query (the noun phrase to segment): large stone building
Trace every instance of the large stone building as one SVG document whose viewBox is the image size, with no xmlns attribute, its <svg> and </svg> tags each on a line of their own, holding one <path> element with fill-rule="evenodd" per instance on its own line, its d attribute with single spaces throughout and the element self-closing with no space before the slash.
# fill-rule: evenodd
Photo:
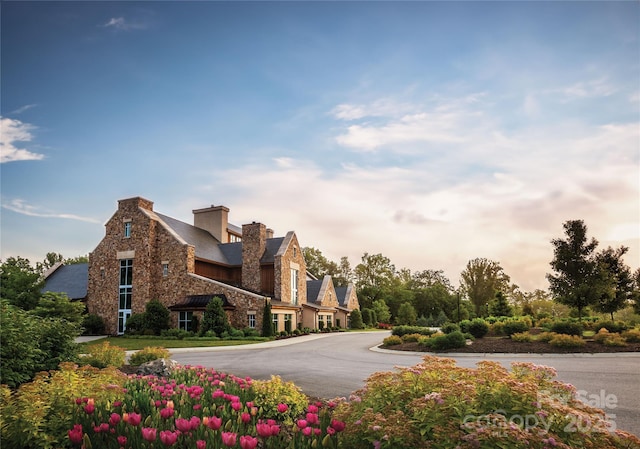
<svg viewBox="0 0 640 449">
<path fill-rule="evenodd" d="M 330 290 L 331 298 L 319 297 L 313 281 L 308 281 L 305 262 L 299 242 L 294 232 L 290 231 L 283 237 L 274 237 L 274 233 L 263 224 L 255 222 L 238 227 L 228 223 L 229 209 L 221 205 L 192 211 L 195 219 L 191 225 L 154 211 L 152 202 L 141 197 L 119 200 L 117 212 L 106 223 L 106 235 L 89 256 L 87 305 L 89 313 L 99 314 L 104 320 L 108 334 L 122 334 L 126 328 L 126 321 L 131 314 L 144 312 L 146 304 L 155 298 L 171 310 L 172 326 L 192 330 L 195 317 L 202 314 L 210 299 L 215 296 L 222 297 L 231 325 L 237 328 L 253 327 L 261 329 L 265 301 L 270 301 L 273 323 L 277 331 L 299 327 L 319 328 L 319 319 L 326 325 L 347 327 L 349 312 L 359 306 L 353 288 L 341 289 L 338 296 L 330 278 L 323 280 L 323 295 Z M 307 301 L 308 282 L 316 295 Z"/>
</svg>

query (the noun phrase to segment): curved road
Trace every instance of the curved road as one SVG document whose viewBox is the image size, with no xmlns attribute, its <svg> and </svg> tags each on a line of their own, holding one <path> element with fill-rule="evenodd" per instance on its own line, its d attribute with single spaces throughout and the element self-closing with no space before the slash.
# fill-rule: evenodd
<svg viewBox="0 0 640 449">
<path fill-rule="evenodd" d="M 350 393 L 362 387 L 366 379 L 375 372 L 393 370 L 395 366 L 412 366 L 421 361 L 423 355 L 396 351 L 372 350 L 389 334 L 385 332 L 319 334 L 246 346 L 206 348 L 172 349 L 172 358 L 182 364 L 201 365 L 243 377 L 248 376 L 257 379 L 269 379 L 272 374 L 279 375 L 286 381 L 292 381 L 308 395 L 325 398 L 348 397 Z M 446 355 L 456 360 L 460 366 L 473 367 L 479 360 L 496 360 L 508 368 L 511 361 L 527 361 L 556 368 L 559 380 L 573 384 L 578 390 L 581 398 L 591 404 L 604 408 L 614 426 L 640 436 L 640 353 L 619 353 L 614 355 L 479 355 L 472 354 Z"/>
</svg>

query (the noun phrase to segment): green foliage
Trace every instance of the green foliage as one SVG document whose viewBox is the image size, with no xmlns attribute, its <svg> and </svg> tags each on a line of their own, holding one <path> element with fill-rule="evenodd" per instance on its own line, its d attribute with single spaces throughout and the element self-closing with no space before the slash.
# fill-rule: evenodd
<svg viewBox="0 0 640 449">
<path fill-rule="evenodd" d="M 372 304 L 372 309 L 375 314 L 376 318 L 376 322 L 386 323 L 390 323 L 391 319 L 391 316 L 389 308 L 385 301 L 381 299 L 375 300 Z"/>
<path fill-rule="evenodd" d="M 485 336 L 489 331 L 489 326 L 486 321 L 481 318 L 476 318 L 472 320 L 466 320 L 462 322 L 460 326 L 462 332 L 468 332 L 476 338 L 481 338 Z"/>
<path fill-rule="evenodd" d="M 466 347 L 466 339 L 463 333 L 459 331 L 455 331 L 446 335 L 433 336 L 424 342 L 423 344 L 428 347 L 434 350 L 445 350 Z"/>
<path fill-rule="evenodd" d="M 627 342 L 632 343 L 640 343 L 640 329 L 633 329 L 626 331 L 621 334 L 622 336 Z"/>
<path fill-rule="evenodd" d="M 253 391 L 255 395 L 255 402 L 260 405 L 261 411 L 264 418 L 280 419 L 286 423 L 292 423 L 294 419 L 302 415 L 308 402 L 307 398 L 293 382 L 285 382 L 278 376 L 271 375 L 270 380 L 257 380 L 253 382 Z M 287 412 L 282 413 L 278 411 L 278 404 L 288 404 Z"/>
<path fill-rule="evenodd" d="M 373 313 L 372 309 L 367 308 L 363 308 L 365 309 L 362 309 L 362 315 L 363 323 L 367 326 L 374 326 L 376 323 L 373 317 Z"/>
<path fill-rule="evenodd" d="M 406 302 L 401 304 L 396 318 L 396 323 L 403 325 L 416 325 L 417 317 L 415 309 L 410 303 Z"/>
<path fill-rule="evenodd" d="M 138 365 L 159 359 L 165 358 L 169 358 L 171 354 L 167 349 L 160 347 L 145 347 L 145 348 L 136 352 L 130 356 L 129 361 L 130 365 Z"/>
<path fill-rule="evenodd" d="M 39 370 L 49 370 L 56 369 L 61 362 L 66 361 L 73 360 L 76 356 L 78 352 L 78 346 L 75 342 L 75 338 L 80 335 L 81 331 L 79 324 L 71 323 L 63 319 L 47 318 L 43 318 L 37 322 L 39 335 L 38 346 L 42 353 L 42 358 L 40 359 Z"/>
<path fill-rule="evenodd" d="M 396 335 L 392 335 L 383 339 L 383 346 L 390 346 L 399 345 L 403 343 L 403 342 L 402 338 Z"/>
<path fill-rule="evenodd" d="M 184 339 L 188 337 L 193 337 L 194 333 L 183 329 L 173 328 L 169 329 L 168 329 L 161 332 L 161 336 L 164 337 L 171 337 L 180 340 Z"/>
<path fill-rule="evenodd" d="M 584 329 L 582 324 L 576 322 L 566 321 L 557 321 L 551 326 L 550 331 L 559 334 L 571 335 L 578 336 L 582 336 Z"/>
<path fill-rule="evenodd" d="M 350 318 L 350 325 L 352 329 L 363 329 L 364 327 L 363 319 L 361 311 L 357 309 L 351 311 Z"/>
<path fill-rule="evenodd" d="M 626 330 L 628 327 L 624 322 L 620 321 L 599 321 L 594 325 L 593 330 L 596 332 L 605 327 L 608 331 L 616 333 L 620 333 Z"/>
<path fill-rule="evenodd" d="M 394 326 L 392 330 L 392 335 L 396 335 L 401 337 L 408 334 L 419 334 L 428 336 L 433 334 L 436 332 L 427 327 L 415 326 L 409 326 L 401 325 L 399 326 Z"/>
<path fill-rule="evenodd" d="M 490 303 L 489 307 L 489 311 L 492 315 L 497 317 L 504 316 L 512 316 L 513 312 L 513 309 L 502 292 L 498 291 L 496 294 L 495 299 Z"/>
<path fill-rule="evenodd" d="M 87 364 L 97 368 L 115 367 L 118 368 L 124 365 L 126 356 L 125 351 L 123 348 L 116 346 L 111 346 L 109 342 L 105 341 L 103 343 L 92 345 L 87 348 L 87 354 L 79 358 L 79 362 L 82 364 Z"/>
<path fill-rule="evenodd" d="M 36 308 L 32 310 L 32 314 L 45 318 L 59 318 L 79 325 L 83 320 L 83 314 L 85 310 L 85 305 L 79 301 L 71 301 L 67 295 L 63 293 L 45 292 L 41 297 Z"/>
<path fill-rule="evenodd" d="M 425 335 L 417 333 L 413 333 L 415 334 L 406 334 L 401 337 L 402 341 L 402 342 L 407 343 L 414 342 L 418 342 Z"/>
<path fill-rule="evenodd" d="M 128 317 L 126 324 L 125 334 L 130 335 L 139 335 L 143 334 L 145 329 L 146 321 L 145 313 L 135 313 Z"/>
<path fill-rule="evenodd" d="M 512 340 L 516 342 L 530 342 L 534 340 L 533 336 L 528 332 L 523 332 L 519 333 L 515 333 L 511 335 L 511 340 Z"/>
<path fill-rule="evenodd" d="M 272 320 L 271 303 L 267 300 L 265 300 L 262 323 L 262 337 L 272 337 L 274 334 L 274 330 Z"/>
<path fill-rule="evenodd" d="M 199 333 L 202 337 L 207 331 L 212 331 L 216 336 L 221 337 L 224 332 L 228 332 L 230 329 L 226 313 L 223 308 L 223 302 L 221 298 L 217 297 L 213 297 L 207 305 L 204 314 Z"/>
<path fill-rule="evenodd" d="M 441 327 L 441 331 L 446 334 L 448 334 L 456 331 L 460 331 L 460 326 L 454 323 L 447 323 Z"/>
<path fill-rule="evenodd" d="M 145 330 L 150 330 L 155 335 L 160 335 L 162 331 L 169 328 L 170 311 L 158 300 L 154 299 L 147 303 L 145 307 L 144 322 Z M 127 327 L 130 325 L 127 321 Z"/>
<path fill-rule="evenodd" d="M 584 346 L 586 343 L 581 337 L 574 335 L 558 334 L 549 340 L 549 344 L 556 347 L 565 348 L 576 348 Z"/>
<path fill-rule="evenodd" d="M 463 291 L 473 304 L 477 316 L 485 316 L 487 303 L 494 298 L 497 292 L 507 290 L 510 280 L 509 276 L 504 273 L 503 269 L 498 262 L 482 258 L 476 258 L 468 262 L 466 268 L 461 274 L 461 283 Z"/>
<path fill-rule="evenodd" d="M 530 329 L 530 324 L 524 320 L 508 320 L 503 323 L 503 328 L 502 328 L 504 335 L 511 336 L 516 333 L 524 333 Z"/>
<path fill-rule="evenodd" d="M 11 304 L 25 310 L 29 310 L 33 309 L 37 306 L 41 296 L 40 291 L 44 284 L 44 280 L 41 279 L 41 273 L 32 267 L 28 259 L 10 257 L 0 264 L 0 298 L 7 300 Z"/>
<path fill-rule="evenodd" d="M 96 314 L 88 314 L 83 317 L 82 326 L 84 329 L 84 335 L 103 335 L 105 332 L 105 325 L 104 321 L 102 317 Z"/>
</svg>

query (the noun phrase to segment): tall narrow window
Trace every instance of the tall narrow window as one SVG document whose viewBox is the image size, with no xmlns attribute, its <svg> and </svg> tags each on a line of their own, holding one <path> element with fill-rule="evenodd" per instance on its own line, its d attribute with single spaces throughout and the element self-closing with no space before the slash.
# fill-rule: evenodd
<svg viewBox="0 0 640 449">
<path fill-rule="evenodd" d="M 124 224 L 124 237 L 126 238 L 130 238 L 131 236 L 131 221 L 126 221 Z"/>
<path fill-rule="evenodd" d="M 272 317 L 272 321 L 274 332 L 279 332 L 278 314 L 273 314 Z"/>
<path fill-rule="evenodd" d="M 121 259 L 120 262 L 119 297 L 118 314 L 118 334 L 123 334 L 126 329 L 126 320 L 131 314 L 132 287 L 133 267 L 133 259 Z"/>
<path fill-rule="evenodd" d="M 178 319 L 179 329 L 181 329 L 187 331 L 192 331 L 193 329 L 193 311 L 180 311 L 179 314 L 179 321 Z"/>
<path fill-rule="evenodd" d="M 298 270 L 296 269 L 291 269 L 291 303 L 294 305 L 298 305 Z"/>
<path fill-rule="evenodd" d="M 248 316 L 248 327 L 254 329 L 256 328 L 256 314 L 254 313 L 249 313 Z"/>
<path fill-rule="evenodd" d="M 165 262 L 166 263 L 162 263 L 162 271 L 163 277 L 167 277 L 169 273 L 169 264 Z"/>
</svg>

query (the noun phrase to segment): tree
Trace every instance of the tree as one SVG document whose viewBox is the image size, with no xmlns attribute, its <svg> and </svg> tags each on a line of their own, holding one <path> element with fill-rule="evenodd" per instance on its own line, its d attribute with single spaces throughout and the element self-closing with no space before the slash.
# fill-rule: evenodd
<svg viewBox="0 0 640 449">
<path fill-rule="evenodd" d="M 391 320 L 391 316 L 389 308 L 384 300 L 380 299 L 375 301 L 374 301 L 372 305 L 372 309 L 375 313 L 376 318 L 378 323 L 385 323 L 389 324 Z"/>
<path fill-rule="evenodd" d="M 351 268 L 349 260 L 346 256 L 342 256 L 338 268 L 338 273 L 334 277 L 334 285 L 338 287 L 346 287 L 352 282 L 353 278 L 353 272 Z"/>
<path fill-rule="evenodd" d="M 409 302 L 405 302 L 400 305 L 397 315 L 396 320 L 397 324 L 402 325 L 415 325 L 417 320 L 417 316 L 415 308 Z"/>
<path fill-rule="evenodd" d="M 207 331 L 212 331 L 216 336 L 221 337 L 223 333 L 230 330 L 230 328 L 226 313 L 223 308 L 223 300 L 219 297 L 215 296 L 210 300 L 205 309 L 200 331 L 200 335 L 204 335 Z"/>
<path fill-rule="evenodd" d="M 622 258 L 629 248 L 622 246 L 615 250 L 610 247 L 602 251 L 595 256 L 596 262 L 600 271 L 600 277 L 605 285 L 599 298 L 594 306 L 595 309 L 603 313 L 609 313 L 613 322 L 615 312 L 625 307 L 633 297 L 634 287 L 634 282 L 630 268 L 624 262 Z M 605 287 L 608 282 L 609 288 Z"/>
<path fill-rule="evenodd" d="M 640 315 L 640 267 L 633 273 L 632 277 L 634 282 L 634 286 L 632 296 L 634 311 Z"/>
<path fill-rule="evenodd" d="M 447 291 L 451 292 L 455 291 L 449 279 L 444 274 L 443 270 L 426 269 L 428 270 L 419 271 L 412 274 L 411 275 L 409 288 L 416 289 L 432 287 L 438 285 L 443 286 Z"/>
<path fill-rule="evenodd" d="M 474 306 L 476 315 L 480 317 L 486 315 L 486 306 L 489 301 L 494 298 L 497 291 L 508 290 L 510 278 L 504 272 L 499 263 L 485 258 L 476 258 L 468 262 L 465 269 L 461 274 L 461 285 L 462 289 Z"/>
<path fill-rule="evenodd" d="M 496 294 L 495 300 L 490 304 L 490 311 L 491 315 L 498 317 L 503 316 L 512 316 L 513 311 L 511 306 L 502 292 L 498 291 Z"/>
<path fill-rule="evenodd" d="M 271 337 L 274 335 L 273 320 L 271 309 L 271 305 L 269 300 L 265 300 L 265 303 L 263 311 L 262 330 L 262 337 Z"/>
<path fill-rule="evenodd" d="M 41 295 L 40 291 L 44 284 L 39 272 L 32 267 L 28 259 L 10 257 L 5 262 L 0 265 L 0 298 L 6 299 L 9 303 L 25 310 L 30 310 L 36 307 L 40 299 Z"/>
<path fill-rule="evenodd" d="M 329 260 L 324 256 L 320 250 L 312 247 L 304 247 L 302 250 L 305 261 L 307 271 L 318 279 L 322 279 L 326 275 L 334 276 L 338 274 L 338 266 L 336 263 Z"/>
<path fill-rule="evenodd" d="M 148 302 L 145 307 L 145 328 L 151 331 L 156 335 L 160 335 L 163 330 L 169 329 L 169 325 L 170 313 L 166 306 L 164 306 L 159 300 L 155 299 Z"/>
<path fill-rule="evenodd" d="M 362 257 L 362 262 L 355 267 L 354 272 L 355 282 L 359 300 L 362 307 L 371 307 L 374 301 L 385 298 L 389 293 L 391 287 L 394 281 L 395 273 L 395 267 L 388 258 L 381 254 L 371 255 L 365 253 Z"/>
<path fill-rule="evenodd" d="M 63 255 L 59 253 L 49 252 L 45 255 L 45 259 L 41 262 L 36 262 L 36 269 L 40 274 L 44 274 L 47 270 L 59 263 L 63 263 L 64 259 Z"/>
<path fill-rule="evenodd" d="M 356 309 L 351 312 L 350 316 L 351 318 L 350 325 L 352 329 L 363 329 L 364 327 L 362 316 L 360 310 Z"/>
<path fill-rule="evenodd" d="M 427 317 L 430 316 L 436 316 L 442 311 L 446 313 L 451 318 L 453 318 L 453 313 L 458 305 L 454 295 L 441 283 L 434 283 L 436 284 L 415 289 L 414 292 L 413 304 L 417 314 Z"/>
<path fill-rule="evenodd" d="M 78 324 L 82 323 L 85 306 L 81 301 L 71 301 L 67 295 L 63 293 L 49 292 L 45 292 L 42 296 L 36 308 L 31 312 L 35 315 L 45 318 L 57 318 L 64 319 L 72 323 Z"/>
<path fill-rule="evenodd" d="M 582 220 L 570 220 L 563 224 L 567 239 L 553 239 L 551 242 L 554 247 L 554 257 L 550 264 L 554 272 L 546 275 L 550 285 L 550 290 L 557 302 L 577 309 L 579 321 L 582 317 L 582 312 L 584 308 L 597 302 L 599 298 L 603 295 L 610 281 L 603 273 L 593 256 L 598 243 L 596 239 L 587 240 L 587 228 Z"/>
</svg>

